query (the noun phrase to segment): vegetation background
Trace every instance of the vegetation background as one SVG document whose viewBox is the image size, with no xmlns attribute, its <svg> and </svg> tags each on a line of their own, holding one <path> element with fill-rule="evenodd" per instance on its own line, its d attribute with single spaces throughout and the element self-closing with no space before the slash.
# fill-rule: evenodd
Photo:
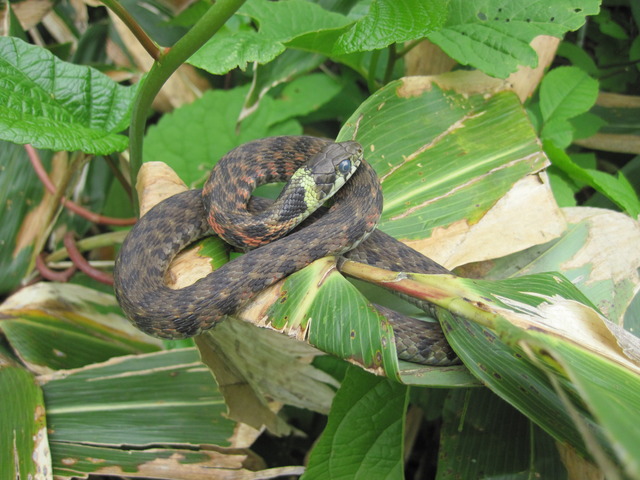
<svg viewBox="0 0 640 480">
<path fill-rule="evenodd" d="M 640 114 L 640 4 L 633 0 L 547 0 L 525 3 L 514 0 L 300 0 L 136 1 L 24 0 L 2 4 L 0 15 L 0 312 L 0 478 L 160 478 L 164 479 L 353 478 L 640 478 L 640 379 L 639 375 L 640 269 Z M 137 215 L 170 194 L 200 185 L 215 162 L 231 148 L 254 138 L 302 133 L 361 141 L 382 182 L 386 201 L 380 228 L 455 271 L 453 277 L 384 274 L 350 263 L 338 274 L 331 259 L 322 259 L 268 291 L 212 333 L 185 342 L 161 342 L 136 332 L 123 317 L 112 294 L 110 273 L 117 249 Z M 451 367 L 419 366 L 397 361 L 392 333 L 369 306 L 370 298 L 429 320 L 373 283 L 434 301 L 437 317 L 463 364 Z M 210 238 L 174 262 L 171 281 L 180 287 L 228 260 L 231 253 L 221 241 Z M 307 344 L 272 331 L 307 332 Z"/>
</svg>

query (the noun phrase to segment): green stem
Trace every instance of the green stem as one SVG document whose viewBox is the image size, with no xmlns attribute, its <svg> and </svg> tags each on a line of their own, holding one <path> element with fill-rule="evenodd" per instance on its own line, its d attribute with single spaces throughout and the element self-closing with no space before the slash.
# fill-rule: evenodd
<svg viewBox="0 0 640 480">
<path fill-rule="evenodd" d="M 378 63 L 381 52 L 381 50 L 374 50 L 372 53 L 369 69 L 367 81 L 368 88 L 370 94 L 373 94 L 377 89 L 375 77 Z"/>
<path fill-rule="evenodd" d="M 132 186 L 136 185 L 137 174 L 142 164 L 143 139 L 147 115 L 153 101 L 160 89 L 177 68 L 183 63 L 223 26 L 226 21 L 241 7 L 245 0 L 218 0 L 204 15 L 174 46 L 169 49 L 156 61 L 138 89 L 133 105 L 130 132 L 130 169 Z M 138 209 L 137 193 L 134 187 L 134 207 Z"/>
<path fill-rule="evenodd" d="M 87 251 L 102 247 L 111 247 L 116 243 L 122 243 L 125 237 L 128 233 L 128 230 L 120 230 L 118 231 L 101 234 L 85 238 L 77 242 L 77 246 L 80 251 Z M 68 251 L 63 247 L 49 254 L 46 259 L 47 262 L 58 262 L 67 258 L 68 258 Z"/>
<path fill-rule="evenodd" d="M 161 51 L 159 47 L 147 34 L 137 22 L 121 4 L 116 0 L 101 0 L 114 14 L 118 16 L 134 35 L 153 59 L 157 61 L 161 55 Z"/>
<path fill-rule="evenodd" d="M 388 53 L 388 57 L 384 75 L 383 80 L 383 85 L 386 85 L 390 80 L 392 76 L 395 63 L 398 57 L 396 51 L 396 43 L 389 45 Z"/>
</svg>

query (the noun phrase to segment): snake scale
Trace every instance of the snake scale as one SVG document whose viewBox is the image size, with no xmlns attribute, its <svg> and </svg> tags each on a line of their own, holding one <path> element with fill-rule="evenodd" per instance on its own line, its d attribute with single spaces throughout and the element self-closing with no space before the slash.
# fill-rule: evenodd
<svg viewBox="0 0 640 480">
<path fill-rule="evenodd" d="M 115 264 L 114 285 L 117 299 L 128 318 L 142 331 L 160 338 L 183 338 L 193 336 L 213 327 L 227 315 L 231 315 L 262 290 L 322 257 L 336 255 L 390 270 L 432 274 L 451 273 L 443 267 L 376 228 L 382 209 L 382 192 L 376 173 L 361 157 L 361 147 L 354 142 L 336 143 L 320 138 L 304 136 L 285 136 L 256 140 L 237 147 L 222 158 L 213 170 L 203 190 L 190 190 L 173 196 L 156 205 L 139 220 L 124 241 Z M 265 209 L 264 204 L 250 195 L 258 184 L 288 180 L 305 162 L 321 156 L 324 164 L 333 161 L 339 178 L 346 164 L 345 159 L 352 159 L 360 164 L 346 184 L 335 195 L 332 207 L 282 238 L 273 240 L 283 232 L 274 233 L 276 229 L 288 230 L 299 220 L 289 210 L 308 210 L 308 190 L 299 186 L 277 200 L 274 209 Z M 217 233 L 230 243 L 245 249 L 261 246 L 246 253 L 189 286 L 179 289 L 168 288 L 164 281 L 165 273 L 176 254 L 192 242 Z M 438 324 L 406 317 L 376 306 L 392 322 L 399 358 L 416 363 L 447 366 L 456 362 L 456 356 L 448 345 Z M 319 184 L 336 174 L 321 172 Z M 266 223 L 253 224 L 248 220 L 257 215 Z M 238 231 L 226 232 L 234 226 L 238 226 Z"/>
</svg>

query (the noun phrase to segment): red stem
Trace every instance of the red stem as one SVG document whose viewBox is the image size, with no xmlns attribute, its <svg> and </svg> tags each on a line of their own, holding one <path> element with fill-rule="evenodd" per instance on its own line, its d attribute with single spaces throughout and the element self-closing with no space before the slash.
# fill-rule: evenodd
<svg viewBox="0 0 640 480">
<path fill-rule="evenodd" d="M 109 285 L 113 285 L 113 277 L 110 275 L 102 271 L 91 266 L 87 260 L 83 256 L 76 245 L 73 232 L 67 232 L 64 237 L 63 242 L 66 249 L 71 260 L 78 268 L 80 270 L 92 278 L 102 283 Z"/>
<path fill-rule="evenodd" d="M 62 196 L 60 200 L 63 206 L 86 219 L 94 223 L 121 226 L 127 226 L 135 224 L 137 218 L 131 218 L 123 219 L 103 216 L 90 211 L 82 207 Z M 40 180 L 51 194 L 56 194 L 56 187 L 52 182 L 43 166 L 37 153 L 33 147 L 28 144 L 24 146 L 33 167 Z"/>
<path fill-rule="evenodd" d="M 75 272 L 77 269 L 75 265 L 63 271 L 56 271 L 49 268 L 44 260 L 45 254 L 41 252 L 36 258 L 36 267 L 43 278 L 47 280 L 59 282 L 67 282 Z"/>
</svg>

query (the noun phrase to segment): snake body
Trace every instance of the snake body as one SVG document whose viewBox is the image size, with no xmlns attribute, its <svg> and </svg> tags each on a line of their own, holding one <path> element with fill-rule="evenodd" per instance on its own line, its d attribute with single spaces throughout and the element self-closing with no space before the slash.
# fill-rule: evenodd
<svg viewBox="0 0 640 480">
<path fill-rule="evenodd" d="M 227 315 L 232 315 L 262 290 L 322 257 L 333 255 L 343 255 L 354 260 L 387 269 L 420 273 L 450 273 L 446 269 L 376 228 L 382 209 L 382 192 L 375 172 L 364 159 L 347 184 L 335 194 L 333 204 L 328 211 L 305 226 L 281 238 L 242 255 L 191 285 L 180 289 L 170 289 L 164 282 L 165 273 L 176 254 L 189 244 L 203 237 L 219 233 L 229 242 L 244 249 L 252 248 L 264 242 L 253 240 L 263 234 L 273 238 L 283 233 L 270 234 L 283 223 L 287 224 L 284 230 L 289 230 L 299 221 L 297 214 L 283 213 L 283 205 L 293 203 L 305 210 L 304 192 L 294 190 L 294 201 L 283 199 L 275 209 L 256 213 L 269 221 L 254 227 L 245 209 L 264 209 L 249 196 L 257 184 L 286 180 L 311 158 L 324 155 L 338 148 L 338 155 L 346 154 L 328 140 L 304 136 L 263 138 L 237 147 L 218 162 L 203 190 L 192 190 L 175 195 L 159 203 L 139 220 L 124 241 L 115 264 L 114 285 L 117 299 L 128 318 L 142 331 L 160 338 L 182 338 L 194 336 L 213 327 Z M 438 324 L 395 315 L 382 309 L 392 322 L 399 358 L 414 362 L 438 365 L 454 364 L 457 358 L 448 345 Z M 239 228 L 229 235 L 224 228 L 236 224 Z M 347 155 L 353 155 L 354 142 L 350 142 Z M 212 207 L 213 215 L 205 210 L 205 205 Z M 296 221 L 287 223 L 294 216 Z"/>
</svg>

